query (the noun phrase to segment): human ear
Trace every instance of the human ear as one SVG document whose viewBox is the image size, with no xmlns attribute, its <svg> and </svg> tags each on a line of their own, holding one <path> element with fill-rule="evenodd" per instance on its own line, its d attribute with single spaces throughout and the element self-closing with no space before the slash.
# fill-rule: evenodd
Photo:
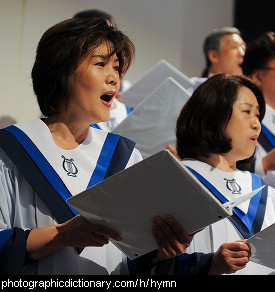
<svg viewBox="0 0 275 292">
<path fill-rule="evenodd" d="M 251 76 L 252 81 L 254 82 L 259 86 L 261 85 L 262 81 L 262 71 L 260 70 L 256 70 Z"/>
<path fill-rule="evenodd" d="M 210 49 L 208 52 L 208 57 L 211 63 L 214 64 L 218 62 L 219 61 L 218 58 L 219 55 L 217 50 L 213 49 Z"/>
</svg>

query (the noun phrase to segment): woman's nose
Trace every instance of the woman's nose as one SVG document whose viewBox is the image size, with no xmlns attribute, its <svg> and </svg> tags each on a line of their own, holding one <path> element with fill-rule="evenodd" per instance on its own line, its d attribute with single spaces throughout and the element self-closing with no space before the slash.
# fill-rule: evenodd
<svg viewBox="0 0 275 292">
<path fill-rule="evenodd" d="M 114 85 L 118 83 L 119 79 L 119 75 L 118 71 L 112 68 L 113 69 L 109 69 L 107 73 L 106 82 L 108 84 L 112 84 Z"/>
<path fill-rule="evenodd" d="M 258 118 L 259 117 L 254 117 L 252 121 L 252 128 L 255 129 L 260 129 L 261 128 L 261 124 Z"/>
</svg>

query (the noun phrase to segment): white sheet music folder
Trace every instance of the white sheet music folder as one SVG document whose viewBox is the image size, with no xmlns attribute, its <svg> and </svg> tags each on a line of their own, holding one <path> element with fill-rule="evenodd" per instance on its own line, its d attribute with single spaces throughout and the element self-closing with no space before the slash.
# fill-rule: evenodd
<svg viewBox="0 0 275 292">
<path fill-rule="evenodd" d="M 166 79 L 169 77 L 171 77 L 177 81 L 180 85 L 186 89 L 195 85 L 195 82 L 188 77 L 183 73 L 166 61 L 165 60 L 161 60 L 155 64 L 151 69 L 139 78 L 127 91 L 123 93 L 122 99 L 125 104 L 132 107 L 135 107 L 153 91 L 157 87 Z"/>
<path fill-rule="evenodd" d="M 168 144 L 175 145 L 176 141 L 175 127 L 177 119 L 182 108 L 190 96 L 190 93 L 186 90 L 176 81 L 172 78 L 168 77 L 121 122 L 112 132 L 113 132 L 128 138 L 136 142 L 136 147 L 139 149 L 144 159 L 166 148 Z"/>
<path fill-rule="evenodd" d="M 246 241 L 250 246 L 251 248 L 251 255 L 250 260 L 259 264 L 261 264 L 270 268 L 275 269 L 275 224 L 273 224 L 253 236 Z"/>
<path fill-rule="evenodd" d="M 121 241 L 111 241 L 131 259 L 136 258 L 157 248 L 157 244 L 152 233 L 152 220 L 156 215 L 161 216 L 171 215 L 181 222 L 181 223 L 189 234 L 221 219 L 232 215 L 232 209 L 224 207 L 222 203 L 172 154 L 167 150 L 163 150 L 158 153 L 110 177 L 79 194 L 67 200 L 70 205 L 74 208 L 88 220 L 95 223 L 109 226 L 120 233 L 122 237 Z"/>
</svg>

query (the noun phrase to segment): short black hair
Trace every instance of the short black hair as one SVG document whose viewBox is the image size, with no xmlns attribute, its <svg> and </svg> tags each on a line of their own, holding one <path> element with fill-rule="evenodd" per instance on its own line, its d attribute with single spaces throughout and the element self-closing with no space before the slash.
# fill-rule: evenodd
<svg viewBox="0 0 275 292">
<path fill-rule="evenodd" d="M 269 62 L 275 58 L 275 33 L 271 31 L 267 31 L 262 34 L 256 39 L 252 41 L 248 44 L 246 52 L 244 57 L 242 66 L 244 75 L 250 76 L 257 70 L 261 70 L 265 68 Z"/>
<path fill-rule="evenodd" d="M 88 9 L 86 10 L 80 11 L 75 14 L 74 14 L 73 18 L 103 18 L 109 20 L 111 23 L 113 19 L 113 18 L 110 14 L 104 11 L 96 9 Z"/>
<path fill-rule="evenodd" d="M 32 71 L 33 88 L 41 111 L 43 115 L 48 117 L 60 112 L 62 107 L 67 107 L 70 96 L 69 79 L 80 63 L 100 45 L 105 41 L 110 43 L 110 56 L 116 54 L 119 61 L 119 74 L 122 78 L 132 63 L 134 57 L 135 49 L 134 45 L 127 36 L 114 26 L 110 26 L 103 18 L 92 19 L 88 18 L 73 18 L 61 22 L 48 29 L 43 35 L 38 45 L 35 62 Z"/>
<path fill-rule="evenodd" d="M 182 158 L 197 158 L 200 156 L 209 157 L 210 153 L 221 154 L 229 152 L 232 148 L 231 139 L 225 136 L 225 129 L 231 117 L 233 109 L 233 105 L 237 98 L 239 88 L 244 86 L 250 89 L 255 95 L 259 104 L 260 120 L 261 122 L 265 113 L 265 103 L 263 95 L 261 91 L 257 85 L 253 83 L 251 79 L 245 76 L 238 75 L 216 74 L 207 80 L 197 88 L 182 109 L 177 121 L 176 130 L 177 146 L 178 155 Z M 249 163 L 253 160 L 253 156 L 236 164 L 239 169 L 247 169 Z"/>
</svg>

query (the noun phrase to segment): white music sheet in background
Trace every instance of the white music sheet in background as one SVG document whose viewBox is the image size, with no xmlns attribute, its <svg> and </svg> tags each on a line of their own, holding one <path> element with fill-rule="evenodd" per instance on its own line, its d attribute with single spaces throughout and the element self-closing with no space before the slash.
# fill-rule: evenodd
<svg viewBox="0 0 275 292">
<path fill-rule="evenodd" d="M 164 60 L 160 60 L 160 61 L 134 83 L 132 85 L 127 91 L 123 93 L 122 98 L 122 102 L 131 107 L 135 107 L 143 101 L 148 95 L 166 79 L 169 77 L 171 77 L 179 83 L 185 89 L 189 88 L 193 88 L 195 86 L 196 82 L 192 80 L 183 73 L 171 65 L 171 64 Z"/>
<path fill-rule="evenodd" d="M 136 142 L 136 147 L 141 153 L 144 159 L 166 148 L 169 143 L 175 146 L 176 140 L 175 130 L 177 119 L 182 108 L 190 96 L 190 93 L 185 89 L 176 81 L 170 77 L 165 80 L 145 99 L 114 129 L 111 131 L 128 138 Z"/>
</svg>

